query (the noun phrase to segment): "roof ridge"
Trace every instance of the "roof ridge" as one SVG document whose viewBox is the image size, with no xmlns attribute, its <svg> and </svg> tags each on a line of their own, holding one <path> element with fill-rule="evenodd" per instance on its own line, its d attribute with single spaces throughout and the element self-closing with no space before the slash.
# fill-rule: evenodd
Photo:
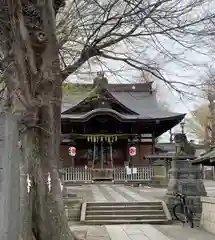
<svg viewBox="0 0 215 240">
<path fill-rule="evenodd" d="M 149 92 L 151 93 L 153 91 L 152 86 L 153 82 L 147 82 L 145 83 L 108 83 L 106 89 L 112 92 Z M 76 87 L 85 87 L 83 86 L 89 87 L 93 86 L 93 83 L 65 83 L 65 87 L 66 85 L 70 85 Z"/>
</svg>

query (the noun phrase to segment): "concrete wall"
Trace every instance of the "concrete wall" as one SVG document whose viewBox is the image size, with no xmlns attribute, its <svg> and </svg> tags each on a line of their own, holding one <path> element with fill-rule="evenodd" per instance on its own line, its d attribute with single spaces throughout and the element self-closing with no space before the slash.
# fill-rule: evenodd
<svg viewBox="0 0 215 240">
<path fill-rule="evenodd" d="M 202 227 L 209 232 L 215 234 L 215 197 L 201 197 L 202 207 L 201 224 Z"/>
</svg>

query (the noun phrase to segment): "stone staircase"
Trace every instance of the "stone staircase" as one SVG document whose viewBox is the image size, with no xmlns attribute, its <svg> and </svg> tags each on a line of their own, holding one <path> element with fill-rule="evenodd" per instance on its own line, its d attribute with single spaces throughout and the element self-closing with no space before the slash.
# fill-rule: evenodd
<svg viewBox="0 0 215 240">
<path fill-rule="evenodd" d="M 168 224 L 172 222 L 171 216 L 167 208 L 166 204 L 162 201 L 152 201 L 150 202 L 91 202 L 82 204 L 81 215 L 81 222 L 85 224 L 99 225 L 110 224 L 129 224 L 134 223 L 139 224 L 137 223 L 156 224 Z"/>
</svg>

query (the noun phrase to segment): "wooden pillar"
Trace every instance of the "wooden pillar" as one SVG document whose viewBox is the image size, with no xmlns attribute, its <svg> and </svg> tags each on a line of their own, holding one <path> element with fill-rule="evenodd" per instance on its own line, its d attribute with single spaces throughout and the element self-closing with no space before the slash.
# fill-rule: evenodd
<svg viewBox="0 0 215 240">
<path fill-rule="evenodd" d="M 101 153 L 100 151 L 101 157 L 101 169 L 105 168 L 104 167 L 104 158 L 103 151 L 104 153 L 103 143 L 103 139 L 101 142 L 101 151 L 100 149 Z"/>
<path fill-rule="evenodd" d="M 113 153 L 112 142 L 110 142 L 110 154 L 111 166 L 113 169 Z"/>
<path fill-rule="evenodd" d="M 136 158 L 136 163 L 141 164 L 142 164 L 143 157 L 142 156 L 141 147 L 142 149 L 141 143 L 142 145 L 140 138 L 139 139 L 138 143 L 137 141 L 138 147 L 138 153 L 139 151 L 138 155 L 139 155 L 137 160 Z"/>
<path fill-rule="evenodd" d="M 96 153 L 96 143 L 94 140 L 93 147 L 93 161 L 92 168 L 94 168 L 95 161 Z"/>
<path fill-rule="evenodd" d="M 156 143 L 155 138 L 155 134 L 153 131 L 152 136 L 152 153 L 151 151 L 152 155 L 155 153 L 155 145 Z"/>
<path fill-rule="evenodd" d="M 72 156 L 72 167 L 76 166 L 75 165 L 75 158 L 76 157 Z"/>
</svg>

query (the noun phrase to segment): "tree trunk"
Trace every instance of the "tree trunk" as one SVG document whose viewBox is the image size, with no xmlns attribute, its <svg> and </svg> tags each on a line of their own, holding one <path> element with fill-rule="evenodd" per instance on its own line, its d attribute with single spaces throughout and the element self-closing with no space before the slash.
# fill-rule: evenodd
<svg viewBox="0 0 215 240">
<path fill-rule="evenodd" d="M 57 101 L 54 103 L 41 107 L 40 112 L 39 110 L 40 124 L 38 131 L 37 129 L 38 157 L 36 163 L 38 164 L 34 166 L 34 197 L 33 212 L 34 232 L 37 240 L 45 240 L 49 239 L 56 240 L 68 240 L 75 239 L 70 230 L 67 222 L 67 218 L 65 214 L 58 171 L 60 139 L 60 114 L 59 112 L 60 106 L 56 104 L 62 103 Z M 49 172 L 51 179 L 51 189 L 48 188 L 48 178 Z M 59 86 L 58 93 L 60 95 L 61 89 Z"/>
<path fill-rule="evenodd" d="M 32 180 L 34 161 L 36 159 L 35 144 L 35 134 L 34 130 L 27 130 L 25 133 L 20 135 L 21 145 L 22 143 L 21 150 L 21 155 L 22 159 L 20 167 L 20 190 L 21 188 L 20 197 L 20 201 L 21 221 L 20 231 L 21 239 L 24 240 L 31 240 L 32 238 L 32 190 Z"/>
<path fill-rule="evenodd" d="M 43 119 L 43 128 L 28 130 L 25 134 L 23 144 L 23 160 L 21 168 L 22 175 L 21 176 L 21 205 L 22 221 L 23 223 L 21 237 L 22 240 L 28 240 L 32 239 L 32 231 L 33 229 L 33 234 L 36 240 L 70 240 L 77 239 L 72 235 L 67 222 L 67 218 L 65 214 L 58 171 L 57 158 L 57 152 L 55 148 L 55 140 L 56 134 L 52 134 L 52 130 L 54 125 L 55 120 L 53 116 L 53 106 L 41 108 L 41 119 Z M 30 189 L 30 193 L 28 193 L 27 182 L 27 172 L 32 181 L 32 185 Z M 48 188 L 48 173 L 50 173 L 51 179 L 51 189 Z"/>
<path fill-rule="evenodd" d="M 11 19 L 9 18 L 10 25 L 14 30 L 10 32 L 14 41 L 9 42 L 8 37 L 4 39 L 6 43 L 5 50 L 5 57 L 10 56 L 6 79 L 8 89 L 13 93 L 13 99 L 12 106 L 15 111 L 20 109 L 20 101 L 23 105 L 25 114 L 25 123 L 27 130 L 22 133 L 23 144 L 22 161 L 20 168 L 22 174 L 20 178 L 21 192 L 21 212 L 22 222 L 20 238 L 23 240 L 29 240 L 33 239 L 40 240 L 71 240 L 75 239 L 70 230 L 67 222 L 67 218 L 65 214 L 58 171 L 58 166 L 60 158 L 59 150 L 60 144 L 60 135 L 61 131 L 60 127 L 62 91 L 61 87 L 62 83 L 58 53 L 58 44 L 55 34 L 55 30 L 52 24 L 52 14 L 51 7 L 44 6 L 42 13 L 45 20 L 44 23 L 48 40 L 48 44 L 41 42 L 42 50 L 38 52 L 37 49 L 30 49 L 35 52 L 35 56 L 30 56 L 26 44 L 28 40 L 21 33 L 20 26 L 25 26 L 19 21 L 14 21 L 13 15 L 18 16 L 22 19 L 19 9 L 19 4 L 12 6 L 15 8 L 9 8 Z M 33 57 L 37 63 L 37 74 L 32 70 L 30 61 Z M 27 190 L 27 173 L 32 182 L 32 186 L 29 193 Z M 38 116 L 38 122 L 32 119 L 32 124 L 30 127 L 28 117 Z M 51 179 L 51 190 L 48 189 L 48 173 L 50 173 Z M 33 40 L 31 39 L 29 46 L 33 45 Z M 17 15 L 13 12 L 17 10 Z M 33 125 L 37 122 L 37 127 Z M 48 15 L 47 19 L 44 14 Z M 12 50 L 8 46 L 12 46 Z M 12 56 L 8 54 L 12 52 Z"/>
<path fill-rule="evenodd" d="M 70 231 L 65 213 L 60 184 L 60 180 L 58 172 L 58 165 L 60 157 L 59 149 L 60 147 L 60 128 L 61 96 L 62 94 L 60 85 L 54 92 L 55 101 L 50 105 L 42 106 L 39 110 L 39 117 L 40 121 L 38 127 L 33 129 L 28 129 L 23 135 L 23 159 L 21 169 L 22 174 L 21 179 L 21 204 L 23 224 L 22 229 L 22 240 L 27 240 L 32 239 L 32 228 L 33 230 L 33 234 L 36 240 L 71 240 L 76 239 Z M 28 194 L 27 187 L 27 173 L 32 181 L 31 192 Z M 48 188 L 48 178 L 49 172 L 51 179 L 51 189 Z"/>
</svg>

